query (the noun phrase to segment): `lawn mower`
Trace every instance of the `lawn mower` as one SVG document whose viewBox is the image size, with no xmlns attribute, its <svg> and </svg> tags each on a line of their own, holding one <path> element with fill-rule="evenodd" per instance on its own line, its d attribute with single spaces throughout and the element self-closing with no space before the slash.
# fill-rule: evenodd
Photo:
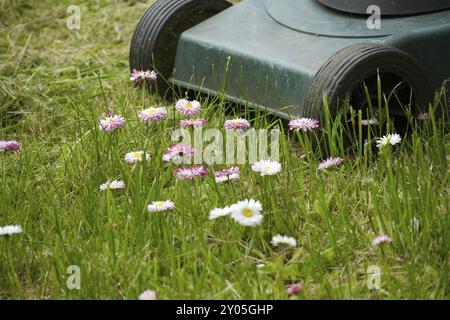
<svg viewBox="0 0 450 320">
<path fill-rule="evenodd" d="M 392 97 L 389 112 L 400 117 L 404 115 L 403 105 L 411 105 L 418 114 L 432 101 L 434 91 L 446 85 L 450 75 L 450 0 L 358 0 L 244 0 L 235 5 L 223 0 L 158 0 L 144 14 L 137 26 L 131 42 L 130 57 L 130 68 L 139 70 L 156 69 L 160 76 L 157 84 L 161 93 L 171 85 L 212 95 L 222 95 L 229 101 L 262 109 L 286 119 L 299 116 L 319 118 L 323 115 L 325 93 L 330 111 L 335 114 L 344 100 L 357 110 L 365 110 L 370 106 L 378 106 L 380 88 L 385 97 Z M 378 7 L 380 15 L 378 25 L 371 22 Z"/>
</svg>

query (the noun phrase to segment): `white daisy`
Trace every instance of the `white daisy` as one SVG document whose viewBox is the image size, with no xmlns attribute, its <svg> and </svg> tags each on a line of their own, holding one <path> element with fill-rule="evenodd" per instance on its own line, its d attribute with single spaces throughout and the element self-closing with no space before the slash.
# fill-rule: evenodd
<svg viewBox="0 0 450 320">
<path fill-rule="evenodd" d="M 22 228 L 18 225 L 10 225 L 8 226 L 0 227 L 0 236 L 2 235 L 6 235 L 8 236 L 14 234 L 22 233 L 23 232 Z"/>
<path fill-rule="evenodd" d="M 126 162 L 133 164 L 143 160 L 144 151 L 134 151 L 126 154 L 124 158 Z M 150 160 L 150 155 L 149 153 L 145 153 L 145 156 L 146 160 Z"/>
<path fill-rule="evenodd" d="M 394 145 L 398 144 L 400 143 L 402 139 L 400 135 L 398 134 L 389 134 L 385 136 L 384 136 L 381 138 L 377 139 L 377 147 L 380 148 L 381 148 L 389 144 Z"/>
<path fill-rule="evenodd" d="M 429 118 L 430 117 L 428 113 L 426 112 L 422 113 L 417 116 L 417 119 L 421 120 L 425 120 Z"/>
<path fill-rule="evenodd" d="M 378 119 L 376 118 L 372 118 L 368 119 L 363 119 L 362 118 L 361 123 L 363 126 L 374 125 L 378 125 L 379 123 Z"/>
<path fill-rule="evenodd" d="M 238 179 L 240 178 L 240 174 L 238 173 L 234 173 L 226 176 L 217 176 L 215 177 L 215 181 L 218 183 L 226 182 L 227 181 Z"/>
<path fill-rule="evenodd" d="M 209 216 L 209 220 L 213 220 L 218 218 L 221 217 L 226 216 L 230 214 L 230 207 L 226 207 L 224 208 L 216 208 L 210 211 Z"/>
<path fill-rule="evenodd" d="M 253 171 L 258 172 L 263 176 L 268 175 L 274 175 L 280 172 L 282 168 L 281 164 L 275 161 L 262 160 L 253 164 L 251 168 Z"/>
<path fill-rule="evenodd" d="M 175 207 L 175 205 L 173 201 L 169 200 L 166 200 L 162 201 L 155 201 L 150 204 L 147 208 L 149 212 L 157 212 L 169 210 L 173 210 Z"/>
<path fill-rule="evenodd" d="M 100 190 L 103 191 L 107 189 L 121 189 L 125 188 L 125 183 L 121 180 L 114 180 L 111 182 L 106 182 L 100 185 Z"/>
<path fill-rule="evenodd" d="M 262 209 L 261 203 L 252 199 L 248 200 L 246 199 L 230 206 L 231 217 L 237 222 L 245 226 L 254 226 L 259 225 L 262 221 L 263 217 L 261 213 Z"/>
<path fill-rule="evenodd" d="M 155 300 L 157 299 L 156 294 L 156 292 L 152 290 L 146 290 L 139 295 L 139 300 Z"/>
<path fill-rule="evenodd" d="M 276 235 L 275 237 L 274 235 L 271 241 L 271 244 L 274 246 L 286 245 L 289 246 L 294 247 L 297 245 L 297 241 L 292 237 L 284 236 L 280 235 Z"/>
<path fill-rule="evenodd" d="M 418 232 L 420 229 L 420 220 L 416 217 L 412 217 L 410 221 L 410 227 L 409 225 L 410 232 Z"/>
</svg>

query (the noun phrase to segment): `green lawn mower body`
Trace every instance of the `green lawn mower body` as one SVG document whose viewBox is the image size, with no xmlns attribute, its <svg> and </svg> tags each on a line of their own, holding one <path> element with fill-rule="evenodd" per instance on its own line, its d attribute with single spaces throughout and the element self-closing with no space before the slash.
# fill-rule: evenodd
<svg viewBox="0 0 450 320">
<path fill-rule="evenodd" d="M 376 71 L 396 73 L 395 79 L 408 83 L 419 96 L 415 103 L 426 104 L 432 99 L 432 92 L 442 86 L 450 77 L 450 0 L 433 0 L 420 2 L 408 0 L 396 1 L 262 0 L 245 0 L 218 13 L 178 33 L 172 64 L 166 62 L 165 76 L 172 84 L 188 89 L 214 95 L 224 95 L 230 101 L 262 109 L 284 118 L 299 116 L 315 116 L 320 113 L 322 91 L 338 92 L 342 100 L 344 93 L 350 95 L 357 82 L 364 81 Z M 146 39 L 135 34 L 133 39 L 130 62 L 132 68 L 158 67 L 158 61 L 151 52 L 153 59 L 136 59 L 137 51 L 150 49 L 139 44 Z M 366 9 L 372 4 L 377 4 L 381 10 L 381 28 L 367 26 L 373 21 Z M 346 84 L 342 84 L 341 77 L 347 77 Z M 407 73 L 414 68 L 415 76 Z M 397 68 L 406 61 L 405 65 L 397 71 Z M 167 0 L 172 3 L 180 0 Z"/>
</svg>

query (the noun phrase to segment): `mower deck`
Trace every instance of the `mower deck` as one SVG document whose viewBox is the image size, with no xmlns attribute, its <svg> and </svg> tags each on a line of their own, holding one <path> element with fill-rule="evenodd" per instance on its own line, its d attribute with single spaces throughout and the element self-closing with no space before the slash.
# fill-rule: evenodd
<svg viewBox="0 0 450 320">
<path fill-rule="evenodd" d="M 438 41 L 450 36 L 450 15 L 449 11 L 383 21 L 387 27 L 381 30 L 371 30 L 366 27 L 366 17 L 356 17 L 335 12 L 311 0 L 301 1 L 305 20 L 311 22 L 302 26 L 302 19 L 292 11 L 292 15 L 284 15 L 284 21 L 277 21 L 277 8 L 260 0 L 246 0 L 228 9 L 182 33 L 178 43 L 175 64 L 175 71 L 170 81 L 179 86 L 208 94 L 221 95 L 234 102 L 248 104 L 284 118 L 303 114 L 303 103 L 308 90 L 318 70 L 328 58 L 343 48 L 360 42 L 374 42 L 388 44 L 406 51 L 418 59 L 431 76 L 429 80 L 434 88 L 440 87 L 448 72 L 437 65 L 435 59 L 447 59 L 450 54 L 450 47 L 445 45 L 441 53 L 436 53 L 436 57 L 430 59 L 429 47 Z M 294 4 L 291 0 L 281 0 L 275 4 L 284 12 L 289 9 L 289 3 Z M 329 22 L 314 24 L 313 11 L 319 20 Z M 422 29 L 418 26 L 426 24 L 428 29 Z M 323 15 L 329 17 L 324 20 Z"/>
</svg>

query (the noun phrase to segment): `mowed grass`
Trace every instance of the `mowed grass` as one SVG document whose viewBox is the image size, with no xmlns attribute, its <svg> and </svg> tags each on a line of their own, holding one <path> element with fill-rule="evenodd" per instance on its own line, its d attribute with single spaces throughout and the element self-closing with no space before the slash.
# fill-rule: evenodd
<svg viewBox="0 0 450 320">
<path fill-rule="evenodd" d="M 0 154 L 0 226 L 20 224 L 25 233 L 0 238 L 0 299 L 136 299 L 145 288 L 155 290 L 159 299 L 446 299 L 450 297 L 450 211 L 449 136 L 447 127 L 432 117 L 417 124 L 413 132 L 394 148 L 387 148 L 378 154 L 372 147 L 376 141 L 360 141 L 351 156 L 342 150 L 342 125 L 324 122 L 317 134 L 322 134 L 330 154 L 344 158 L 343 166 L 320 172 L 316 165 L 324 155 L 312 149 L 310 142 L 316 136 L 301 134 L 295 137 L 282 130 L 280 136 L 282 172 L 275 176 L 262 177 L 250 170 L 250 165 L 241 165 L 241 179 L 218 185 L 212 176 L 192 182 L 175 180 L 173 166 L 160 160 L 179 121 L 172 102 L 164 102 L 129 83 L 128 46 L 135 25 L 149 3 L 134 1 L 87 1 L 81 4 L 81 30 L 67 30 L 66 10 L 72 1 L 6 1 L 0 3 L 0 140 L 19 139 L 23 146 L 22 152 Z M 202 116 L 208 121 L 207 128 L 222 128 L 224 119 L 245 116 L 255 128 L 282 128 L 281 121 L 242 107 L 227 105 L 219 99 L 202 97 Z M 245 198 L 259 200 L 263 206 L 263 223 L 256 227 L 243 227 L 227 216 L 210 222 L 208 216 L 210 209 L 230 205 Z M 166 106 L 170 111 L 168 119 L 149 127 L 138 122 L 137 111 L 152 105 Z M 98 131 L 99 116 L 109 108 L 127 118 L 127 125 L 111 134 Z M 173 199 L 177 208 L 171 212 L 149 213 L 146 207 L 151 201 Z M 144 149 L 152 154 L 151 160 L 132 166 L 123 160 L 125 153 Z M 73 264 L 81 268 L 81 290 L 67 288 L 67 268 Z M 298 243 L 296 248 L 282 249 L 271 246 L 270 239 L 278 234 L 294 237 Z M 126 189 L 99 192 L 99 184 L 112 179 L 125 180 Z M 370 266 L 379 267 L 382 288 L 372 290 L 368 284 L 374 283 Z M 392 236 L 392 244 L 372 246 L 373 237 L 384 234 Z M 300 295 L 288 296 L 285 286 L 300 282 L 304 287 Z"/>
</svg>

